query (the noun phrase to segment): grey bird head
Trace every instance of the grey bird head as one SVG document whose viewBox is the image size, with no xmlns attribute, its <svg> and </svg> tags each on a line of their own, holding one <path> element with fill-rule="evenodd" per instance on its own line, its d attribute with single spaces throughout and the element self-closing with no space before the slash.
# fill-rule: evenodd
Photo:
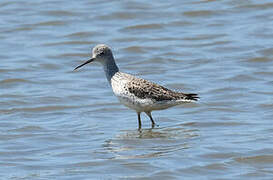
<svg viewBox="0 0 273 180">
<path fill-rule="evenodd" d="M 75 70 L 85 65 L 94 61 L 101 62 L 99 63 L 105 64 L 107 60 L 108 61 L 113 59 L 113 55 L 111 50 L 107 45 L 103 44 L 98 44 L 100 45 L 97 45 L 93 48 L 92 53 L 92 58 L 88 60 L 82 64 L 78 66 L 73 70 Z"/>
</svg>

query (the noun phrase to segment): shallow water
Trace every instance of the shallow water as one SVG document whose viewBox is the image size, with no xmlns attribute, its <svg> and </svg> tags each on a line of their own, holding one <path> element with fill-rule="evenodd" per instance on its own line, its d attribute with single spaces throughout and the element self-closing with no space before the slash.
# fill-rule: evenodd
<svg viewBox="0 0 273 180">
<path fill-rule="evenodd" d="M 170 2 L 162 1 L 153 2 L 139 1 L 124 2 L 120 1 L 51 1 L 15 1 L 0 1 L 0 47 L 1 51 L 0 80 L 0 174 L 2 179 L 165 179 L 273 179 L 273 147 L 272 143 L 273 131 L 272 125 L 273 113 L 273 60 L 273 2 L 264 0 L 256 1 L 174 1 Z M 119 66 L 122 71 L 137 75 L 176 90 L 199 93 L 201 100 L 197 103 L 181 105 L 164 111 L 153 112 L 154 119 L 159 126 L 150 130 L 150 120 L 144 115 L 142 116 L 144 129 L 137 132 L 137 114 L 120 104 L 110 89 L 101 67 L 97 64 L 89 65 L 76 72 L 71 71 L 78 65 L 90 57 L 91 48 L 100 42 L 111 46 Z"/>
</svg>

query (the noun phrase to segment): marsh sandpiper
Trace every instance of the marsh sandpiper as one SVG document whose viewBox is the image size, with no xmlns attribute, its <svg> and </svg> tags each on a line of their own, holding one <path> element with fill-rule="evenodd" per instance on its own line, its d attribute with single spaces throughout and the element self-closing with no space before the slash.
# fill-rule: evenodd
<svg viewBox="0 0 273 180">
<path fill-rule="evenodd" d="M 108 46 L 103 44 L 99 44 L 93 48 L 92 53 L 92 58 L 82 64 L 78 66 L 73 70 L 75 70 L 85 65 L 94 61 L 100 62 L 103 66 L 104 71 L 107 79 L 112 88 L 114 93 L 122 104 L 136 111 L 138 118 L 138 128 L 141 129 L 141 119 L 140 115 L 143 111 L 148 115 L 150 119 L 152 124 L 152 128 L 156 125 L 152 117 L 151 112 L 155 110 L 161 110 L 165 109 L 181 104 L 189 102 L 197 101 L 199 98 L 197 94 L 192 93 L 188 93 L 176 92 L 168 89 L 162 86 L 141 78 L 136 77 L 132 75 L 126 73 L 120 72 L 113 55 L 111 50 Z"/>
</svg>

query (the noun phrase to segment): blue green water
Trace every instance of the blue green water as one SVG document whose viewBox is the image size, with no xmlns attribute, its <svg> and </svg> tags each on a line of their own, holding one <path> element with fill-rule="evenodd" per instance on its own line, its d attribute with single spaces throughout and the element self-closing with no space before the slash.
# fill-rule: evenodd
<svg viewBox="0 0 273 180">
<path fill-rule="evenodd" d="M 272 143 L 273 95 L 273 40 L 273 5 L 271 1 L 262 0 L 258 1 L 158 1 L 154 2 L 138 1 L 125 2 L 119 1 L 40 1 L 0 1 L 0 60 L 0 174 L 2 179 L 229 179 L 273 179 L 273 147 Z M 198 93 L 202 99 L 197 103 L 182 105 L 167 110 L 153 112 L 153 116 L 159 127 L 150 130 L 150 120 L 143 115 L 143 129 L 140 133 L 137 129 L 137 117 L 135 112 L 121 105 L 113 94 L 99 64 L 91 64 L 74 73 L 75 67 L 91 56 L 91 50 L 97 43 L 105 43 L 112 47 L 114 55 L 121 70 L 158 83 L 174 90 Z"/>
</svg>

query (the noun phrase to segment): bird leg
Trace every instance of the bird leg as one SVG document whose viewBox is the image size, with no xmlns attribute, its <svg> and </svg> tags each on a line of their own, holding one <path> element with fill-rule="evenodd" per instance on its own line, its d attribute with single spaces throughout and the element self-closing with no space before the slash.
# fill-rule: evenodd
<svg viewBox="0 0 273 180">
<path fill-rule="evenodd" d="M 149 117 L 151 121 L 152 125 L 152 129 L 153 127 L 154 129 L 155 123 L 152 117 L 151 112 L 145 112 Z"/>
<path fill-rule="evenodd" d="M 138 128 L 140 131 L 141 127 L 141 119 L 140 114 L 142 113 L 138 112 L 137 111 L 138 119 Z"/>
</svg>

